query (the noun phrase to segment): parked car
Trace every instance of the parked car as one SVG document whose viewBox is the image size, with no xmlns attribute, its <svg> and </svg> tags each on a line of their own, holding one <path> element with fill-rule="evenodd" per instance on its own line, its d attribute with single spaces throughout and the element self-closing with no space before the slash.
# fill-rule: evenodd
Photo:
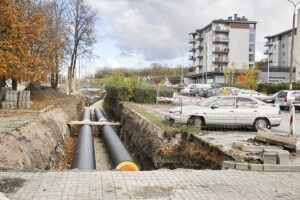
<svg viewBox="0 0 300 200">
<path fill-rule="evenodd" d="M 182 90 L 181 90 L 180 94 L 183 95 L 196 96 L 197 92 L 199 91 L 196 91 L 200 88 L 209 87 L 211 88 L 211 84 L 189 84 L 187 87 Z"/>
<path fill-rule="evenodd" d="M 165 87 L 172 87 L 173 85 L 169 82 L 167 83 L 165 83 Z"/>
<path fill-rule="evenodd" d="M 235 95 L 237 91 L 241 90 L 239 88 L 231 87 L 221 87 L 223 88 L 219 88 L 218 91 L 220 95 Z"/>
<path fill-rule="evenodd" d="M 261 100 L 267 97 L 267 96 L 263 94 L 253 90 L 241 90 L 237 92 L 236 95 L 242 97 L 253 97 Z"/>
<path fill-rule="evenodd" d="M 189 105 L 185 106 L 177 107 L 170 109 L 170 113 L 166 115 L 166 119 L 170 120 L 176 123 L 193 124 L 198 128 L 207 127 L 224 127 L 222 126 L 231 127 L 252 127 L 256 131 L 261 128 L 269 128 L 279 126 L 281 122 L 280 114 L 280 110 L 278 106 L 267 104 L 255 98 L 249 97 L 225 96 L 218 96 L 214 97 L 211 97 L 204 100 L 195 105 Z"/>
<path fill-rule="evenodd" d="M 266 103 L 275 103 L 276 96 L 277 96 L 279 92 L 276 93 L 270 96 L 263 97 L 261 100 Z"/>
<path fill-rule="evenodd" d="M 214 88 L 205 88 L 202 92 L 202 97 L 206 98 L 214 96 L 218 96 L 219 94 L 218 89 Z"/>
<path fill-rule="evenodd" d="M 275 99 L 275 104 L 278 104 L 281 109 L 289 109 L 292 103 L 296 105 L 295 107 L 296 109 L 300 109 L 300 90 L 281 90 L 277 95 Z"/>
</svg>

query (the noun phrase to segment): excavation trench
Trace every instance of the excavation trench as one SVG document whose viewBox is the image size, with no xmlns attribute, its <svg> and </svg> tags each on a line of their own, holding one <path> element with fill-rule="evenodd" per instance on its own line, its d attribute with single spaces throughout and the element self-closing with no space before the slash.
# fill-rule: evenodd
<svg viewBox="0 0 300 200">
<path fill-rule="evenodd" d="M 93 101 L 88 99 L 89 104 L 84 103 L 88 100 L 80 98 L 69 102 L 63 109 L 58 107 L 44 113 L 38 115 L 38 118 L 26 124 L 1 138 L 0 143 L 0 170 L 16 170 L 29 171 L 37 169 L 46 170 L 71 170 L 76 154 L 76 147 L 79 141 L 79 135 L 81 126 L 72 126 L 71 129 L 66 125 L 66 121 L 71 120 L 82 120 L 83 114 L 83 108 L 87 106 L 91 109 L 91 121 L 97 121 L 102 120 L 94 114 L 94 109 L 98 108 L 102 108 L 104 116 L 110 121 L 117 121 L 121 123 L 121 126 L 112 126 L 108 131 L 110 134 L 113 130 L 121 141 L 117 142 L 113 139 L 114 143 L 109 144 L 103 140 L 105 136 L 103 130 L 108 128 L 97 126 L 92 126 L 92 135 L 95 166 L 95 170 L 107 170 L 118 169 L 115 161 L 121 161 L 116 153 L 121 153 L 121 157 L 125 157 L 124 163 L 133 162 L 142 170 L 154 170 L 162 168 L 172 169 L 181 168 L 206 169 L 221 169 L 223 160 L 232 160 L 233 158 L 225 153 L 217 147 L 207 143 L 196 136 L 190 135 L 186 132 L 166 132 L 135 111 L 126 107 L 121 103 L 107 98 L 101 100 L 97 99 Z M 121 142 L 124 146 L 125 149 L 113 151 L 114 145 L 118 146 Z M 129 154 L 132 159 L 126 158 Z"/>
<path fill-rule="evenodd" d="M 121 126 L 115 127 L 118 134 L 128 150 L 140 166 L 141 170 L 153 170 L 163 168 L 172 169 L 181 168 L 204 169 L 221 169 L 224 160 L 235 160 L 232 156 L 223 151 L 220 147 L 211 144 L 185 131 L 173 131 L 171 132 L 165 131 L 134 110 L 126 107 L 121 103 L 108 98 L 105 98 L 103 106 L 105 112 L 109 117 L 112 120 L 121 122 Z"/>
</svg>

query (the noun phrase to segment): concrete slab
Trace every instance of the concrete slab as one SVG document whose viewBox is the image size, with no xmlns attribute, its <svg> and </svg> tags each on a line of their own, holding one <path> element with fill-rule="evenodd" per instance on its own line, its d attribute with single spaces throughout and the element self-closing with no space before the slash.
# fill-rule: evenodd
<svg viewBox="0 0 300 200">
<path fill-rule="evenodd" d="M 236 163 L 235 169 L 240 170 L 249 170 L 249 164 L 247 163 Z"/>
<path fill-rule="evenodd" d="M 261 164 L 249 164 L 249 169 L 252 171 L 263 171 L 263 165 Z"/>
<path fill-rule="evenodd" d="M 230 161 L 224 161 L 223 164 L 222 169 L 234 169 L 235 168 L 235 164 L 237 163 Z"/>
<path fill-rule="evenodd" d="M 262 159 L 264 163 L 265 164 L 269 164 L 276 165 L 277 163 L 277 157 L 276 153 L 272 152 L 264 152 L 262 158 Z"/>
<path fill-rule="evenodd" d="M 300 172 L 300 166 L 288 165 L 271 165 L 265 164 L 263 165 L 264 171 L 271 172 Z"/>
</svg>

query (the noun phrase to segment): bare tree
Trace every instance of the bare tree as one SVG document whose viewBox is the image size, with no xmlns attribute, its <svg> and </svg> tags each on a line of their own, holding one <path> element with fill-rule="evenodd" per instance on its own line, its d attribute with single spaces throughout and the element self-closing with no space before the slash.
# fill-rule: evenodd
<svg viewBox="0 0 300 200">
<path fill-rule="evenodd" d="M 74 83 L 76 72 L 76 64 L 78 56 L 85 56 L 92 55 L 92 47 L 95 42 L 94 30 L 94 26 L 96 19 L 96 12 L 92 10 L 91 6 L 87 5 L 86 0 L 70 0 L 69 5 L 66 28 L 66 32 L 65 36 L 67 44 L 67 52 L 70 57 L 70 64 L 68 70 L 68 89 L 67 94 L 71 94 L 75 88 L 75 81 Z"/>
<path fill-rule="evenodd" d="M 58 0 L 51 0 L 45 4 L 44 7 L 45 8 L 44 12 L 47 18 L 47 23 L 48 33 L 47 35 L 54 46 L 52 50 L 53 67 L 52 67 L 50 80 L 51 84 L 51 87 L 57 91 L 60 68 L 60 67 L 63 63 L 65 60 L 65 53 L 66 47 L 65 49 L 64 32 L 64 27 L 66 14 L 65 11 L 67 7 L 67 6 L 66 2 Z"/>
</svg>

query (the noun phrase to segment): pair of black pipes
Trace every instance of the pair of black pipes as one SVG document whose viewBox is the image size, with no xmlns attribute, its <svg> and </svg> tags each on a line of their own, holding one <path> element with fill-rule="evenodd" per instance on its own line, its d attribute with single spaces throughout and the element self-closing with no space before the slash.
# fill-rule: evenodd
<svg viewBox="0 0 300 200">
<path fill-rule="evenodd" d="M 139 168 L 133 160 L 131 156 L 123 144 L 114 130 L 110 126 L 106 125 L 105 126 L 101 126 L 101 130 L 103 139 L 106 145 L 107 151 L 111 160 L 114 169 L 120 170 L 135 171 L 139 171 Z M 83 125 L 80 130 L 78 141 L 72 165 L 72 169 L 76 168 L 82 170 L 92 170 L 96 169 L 94 143 L 93 138 L 92 127 L 89 125 Z M 95 109 L 95 113 L 97 121 L 102 122 L 107 122 L 107 120 L 104 116 L 100 109 Z M 90 109 L 84 109 L 83 120 L 90 120 Z"/>
</svg>

